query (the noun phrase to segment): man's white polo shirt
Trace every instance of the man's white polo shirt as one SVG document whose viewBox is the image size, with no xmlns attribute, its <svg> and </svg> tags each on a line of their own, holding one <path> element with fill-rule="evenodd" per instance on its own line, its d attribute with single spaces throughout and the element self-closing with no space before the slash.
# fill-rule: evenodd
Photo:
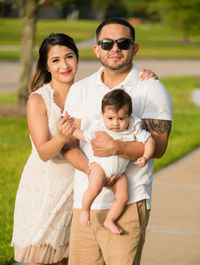
<svg viewBox="0 0 200 265">
<path fill-rule="evenodd" d="M 138 78 L 140 72 L 134 63 L 132 68 L 124 81 L 112 89 L 123 89 L 131 96 L 133 104 L 133 112 L 141 119 L 147 118 L 151 119 L 172 120 L 172 103 L 171 98 L 167 91 L 159 80 L 149 79 L 150 80 L 139 81 Z M 65 111 L 67 110 L 71 116 L 81 119 L 81 129 L 85 130 L 90 126 L 94 117 L 101 112 L 101 102 L 104 95 L 111 90 L 103 83 L 101 79 L 103 69 L 102 67 L 99 71 L 88 77 L 74 84 L 70 89 L 65 105 Z M 152 159 L 145 167 L 141 168 L 130 162 L 126 171 L 126 175 L 128 179 L 129 193 L 129 199 L 127 203 L 128 204 L 144 199 L 147 199 L 147 208 L 151 208 L 151 196 L 153 176 L 153 170 L 154 160 Z M 84 192 L 88 186 L 88 177 L 82 172 L 78 170 L 75 170 L 74 197 L 74 208 L 82 208 L 82 197 Z M 109 188 L 104 187 L 102 191 L 95 200 L 92 205 L 91 209 L 106 209 L 110 208 L 111 204 L 115 197 Z M 80 146 L 86 156 L 89 149 L 87 143 L 80 142 Z"/>
</svg>

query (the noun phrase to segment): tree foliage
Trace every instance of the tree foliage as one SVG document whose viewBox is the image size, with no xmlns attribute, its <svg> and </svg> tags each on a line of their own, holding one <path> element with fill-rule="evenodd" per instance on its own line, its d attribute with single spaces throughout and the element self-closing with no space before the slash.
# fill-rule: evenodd
<svg viewBox="0 0 200 265">
<path fill-rule="evenodd" d="M 156 0 L 152 2 L 150 6 L 150 10 L 156 10 L 156 11 L 159 15 L 159 17 L 163 19 L 165 23 L 173 27 L 178 28 L 183 32 L 183 36 L 185 40 L 189 40 L 189 36 L 193 34 L 199 33 L 200 21 L 200 5 L 199 0 L 189 0 L 191 1 L 185 0 Z"/>
<path fill-rule="evenodd" d="M 125 0 L 92 0 L 91 7 L 91 9 L 97 10 L 101 10 L 103 14 L 103 18 L 105 18 L 113 16 L 121 16 L 121 17 L 125 16 L 126 12 L 125 4 Z"/>
<path fill-rule="evenodd" d="M 77 8 L 90 8 L 91 4 L 92 1 L 90 0 L 83 0 L 85 1 L 81 0 L 51 0 L 51 4 L 52 4 L 59 7 L 67 6 Z"/>
<path fill-rule="evenodd" d="M 51 0 L 51 3 L 56 6 L 60 7 L 67 6 L 70 8 L 78 9 L 83 8 L 96 11 L 101 11 L 102 13 L 102 17 L 105 18 L 111 16 L 124 16 L 126 11 L 125 4 L 126 0 L 80 0 Z"/>
<path fill-rule="evenodd" d="M 183 32 L 183 38 L 188 41 L 190 35 L 199 33 L 200 21 L 200 5 L 199 0 L 189 0 L 191 1 L 185 0 L 125 0 L 126 4 L 126 7 L 134 13 L 142 12 L 147 15 L 148 14 L 151 19 L 157 19 L 166 24 L 179 29 Z"/>
</svg>

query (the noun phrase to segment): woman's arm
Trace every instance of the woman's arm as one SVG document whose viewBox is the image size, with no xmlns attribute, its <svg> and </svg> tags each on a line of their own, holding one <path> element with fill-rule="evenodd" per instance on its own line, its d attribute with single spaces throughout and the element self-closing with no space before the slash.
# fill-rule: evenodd
<svg viewBox="0 0 200 265">
<path fill-rule="evenodd" d="M 27 117 L 28 125 L 31 136 L 32 139 L 40 157 L 44 162 L 56 156 L 61 150 L 67 140 L 68 136 L 72 134 L 75 125 L 73 119 L 68 119 L 65 117 L 60 120 L 57 126 L 58 132 L 51 140 L 48 124 L 47 110 L 44 101 L 40 95 L 35 94 L 29 97 L 27 108 Z"/>
<path fill-rule="evenodd" d="M 71 144 L 69 145 L 67 144 L 62 148 L 63 154 L 67 161 L 68 161 L 77 169 L 83 172 L 88 175 L 90 171 L 89 166 L 89 161 L 88 159 L 83 153 L 78 146 L 78 140 L 75 138 L 74 137 L 76 137 L 80 139 L 81 140 L 85 141 L 84 135 L 82 130 L 79 129 L 81 125 L 81 120 L 76 120 L 76 128 L 73 133 L 73 137 L 71 137 Z M 74 141 L 74 145 L 73 143 Z"/>
</svg>

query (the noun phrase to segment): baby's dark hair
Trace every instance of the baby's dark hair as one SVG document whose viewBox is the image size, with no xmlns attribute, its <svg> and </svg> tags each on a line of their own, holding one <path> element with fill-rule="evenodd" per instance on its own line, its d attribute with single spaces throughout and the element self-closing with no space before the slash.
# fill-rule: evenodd
<svg viewBox="0 0 200 265">
<path fill-rule="evenodd" d="M 126 105 L 128 106 L 128 115 L 130 116 L 132 113 L 132 101 L 131 97 L 123 90 L 121 89 L 115 89 L 110 92 L 109 92 L 103 97 L 102 102 L 101 110 L 103 114 L 105 112 L 105 108 L 109 106 L 112 106 L 116 112 L 120 110 L 120 109 Z"/>
</svg>

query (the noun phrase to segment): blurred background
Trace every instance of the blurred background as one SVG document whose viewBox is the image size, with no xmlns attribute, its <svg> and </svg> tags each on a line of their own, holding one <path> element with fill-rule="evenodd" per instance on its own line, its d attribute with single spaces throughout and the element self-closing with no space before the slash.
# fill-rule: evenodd
<svg viewBox="0 0 200 265">
<path fill-rule="evenodd" d="M 95 56 L 92 49 L 95 42 L 95 30 L 99 23 L 106 18 L 115 16 L 127 19 L 136 28 L 136 42 L 140 44 L 140 49 L 134 60 L 140 68 L 148 68 L 155 71 L 161 81 L 171 94 L 174 106 L 173 126 L 167 151 L 163 158 L 156 161 L 155 169 L 158 172 L 200 146 L 200 96 L 199 92 L 200 84 L 200 7 L 199 0 L 109 0 L 0 0 L 0 151 L 0 265 L 13 263 L 13 249 L 9 246 L 11 241 L 14 203 L 17 189 L 23 168 L 31 149 L 26 120 L 26 103 L 28 96 L 28 84 L 38 53 L 38 49 L 43 39 L 51 33 L 63 32 L 73 37 L 80 51 L 80 60 L 77 80 L 89 75 L 98 69 L 100 65 Z M 200 256 L 194 259 L 188 254 L 187 264 L 180 260 L 170 264 L 179 265 L 200 265 Z M 197 204 L 197 212 L 200 208 Z"/>
</svg>

